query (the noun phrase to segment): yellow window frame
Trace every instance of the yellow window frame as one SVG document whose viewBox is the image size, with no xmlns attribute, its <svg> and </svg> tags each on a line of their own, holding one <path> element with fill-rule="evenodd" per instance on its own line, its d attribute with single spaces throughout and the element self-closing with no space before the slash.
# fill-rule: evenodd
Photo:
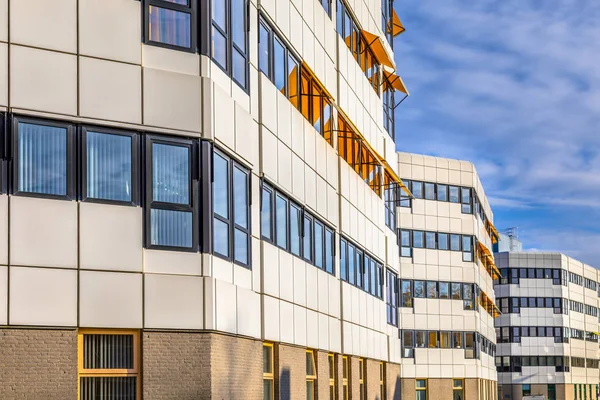
<svg viewBox="0 0 600 400">
<path fill-rule="evenodd" d="M 417 392 L 424 391 L 425 393 L 425 398 L 428 399 L 428 393 L 427 388 L 428 390 L 428 379 L 426 378 L 416 378 L 415 381 L 415 387 Z M 417 386 L 417 382 L 420 381 L 424 381 L 425 383 L 425 387 L 421 387 Z"/>
<path fill-rule="evenodd" d="M 380 390 L 380 397 L 381 399 L 385 399 L 385 372 L 385 364 L 384 362 L 380 362 L 380 376 L 379 380 Z"/>
<path fill-rule="evenodd" d="M 275 388 L 274 383 L 274 368 L 275 370 L 274 361 L 274 347 L 273 343 L 263 343 L 263 349 L 268 347 L 269 351 L 269 363 L 271 368 L 271 372 L 265 372 L 264 369 L 264 364 L 263 367 L 263 381 L 267 380 L 271 382 L 271 386 L 273 390 L 273 391 L 269 399 L 269 400 L 273 400 L 274 398 L 274 392 Z"/>
<path fill-rule="evenodd" d="M 78 367 L 77 390 L 77 398 L 80 400 L 81 378 L 86 377 L 136 377 L 136 399 L 141 399 L 140 359 L 141 355 L 140 338 L 140 332 L 136 330 L 92 329 L 80 329 L 78 332 Z M 84 369 L 84 335 L 133 335 L 133 357 L 134 365 L 132 369 Z"/>
<path fill-rule="evenodd" d="M 342 356 L 342 381 L 343 391 L 342 396 L 343 394 L 343 400 L 349 400 L 348 385 L 349 367 L 349 363 L 348 356 Z"/>
<path fill-rule="evenodd" d="M 366 392 L 365 377 L 366 373 L 365 368 L 366 364 L 364 359 L 363 358 L 359 358 L 359 381 L 360 399 L 366 399 Z"/>
<path fill-rule="evenodd" d="M 335 356 L 333 353 L 329 353 L 328 355 L 329 371 L 329 390 L 330 394 L 329 396 L 330 400 L 335 400 L 336 382 Z"/>
<path fill-rule="evenodd" d="M 315 358 L 315 352 L 316 351 L 307 349 L 306 351 L 307 357 L 310 353 L 310 358 L 312 365 L 311 369 L 312 369 L 313 374 L 309 374 L 307 369 L 306 374 L 306 382 L 310 382 L 309 381 L 313 383 L 313 396 L 314 400 L 316 397 L 317 387 L 316 389 L 317 381 L 317 368 Z"/>
</svg>

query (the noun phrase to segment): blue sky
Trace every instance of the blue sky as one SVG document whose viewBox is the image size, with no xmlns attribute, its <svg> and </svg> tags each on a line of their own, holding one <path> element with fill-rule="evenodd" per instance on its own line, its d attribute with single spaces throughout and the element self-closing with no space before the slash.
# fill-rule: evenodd
<svg viewBox="0 0 600 400">
<path fill-rule="evenodd" d="M 395 8 L 407 30 L 395 40 L 396 64 L 411 94 L 396 110 L 397 150 L 469 160 L 475 164 L 493 208 L 496 228 L 518 227 L 526 249 L 563 252 L 593 266 L 600 267 L 600 26 L 600 1 L 587 0 L 397 0 Z"/>
</svg>

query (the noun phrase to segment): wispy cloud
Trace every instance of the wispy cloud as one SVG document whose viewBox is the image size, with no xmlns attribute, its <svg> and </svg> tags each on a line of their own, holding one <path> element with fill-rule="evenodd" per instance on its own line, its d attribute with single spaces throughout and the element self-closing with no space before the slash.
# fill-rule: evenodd
<svg viewBox="0 0 600 400">
<path fill-rule="evenodd" d="M 395 47 L 399 69 L 411 91 L 411 97 L 397 109 L 399 149 L 454 158 L 470 159 L 475 163 L 494 208 L 497 226 L 517 224 L 533 231 L 540 225 L 562 238 L 561 231 L 577 235 L 588 242 L 576 248 L 563 239 L 551 245 L 549 235 L 528 238 L 532 247 L 576 253 L 600 261 L 600 246 L 587 240 L 600 240 L 600 211 L 600 178 L 600 57 L 596 40 L 600 35 L 600 3 L 581 0 L 507 0 L 503 1 L 485 0 L 474 2 L 466 0 L 405 0 L 395 6 L 408 30 L 396 40 Z"/>
</svg>

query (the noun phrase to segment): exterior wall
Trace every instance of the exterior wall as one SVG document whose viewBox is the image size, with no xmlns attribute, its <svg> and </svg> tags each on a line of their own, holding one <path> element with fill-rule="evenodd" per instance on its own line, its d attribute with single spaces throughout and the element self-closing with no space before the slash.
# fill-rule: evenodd
<svg viewBox="0 0 600 400">
<path fill-rule="evenodd" d="M 0 330 L 0 357 L 2 364 L 0 371 L 0 399 L 30 399 L 34 398 L 57 399 L 75 398 L 77 394 L 77 332 L 73 330 L 51 330 L 17 329 L 4 328 Z"/>
<path fill-rule="evenodd" d="M 277 346 L 276 357 L 276 365 L 279 376 L 275 383 L 276 393 L 279 393 L 280 400 L 301 399 L 305 398 L 306 394 L 306 350 L 303 348 L 281 344 Z"/>
<path fill-rule="evenodd" d="M 400 400 L 402 393 L 402 389 L 401 366 L 397 364 L 387 363 L 386 366 L 386 393 L 387 399 L 392 400 Z"/>
<path fill-rule="evenodd" d="M 448 400 L 452 399 L 452 380 L 448 379 L 430 378 L 427 383 L 428 383 L 428 400 Z"/>
</svg>

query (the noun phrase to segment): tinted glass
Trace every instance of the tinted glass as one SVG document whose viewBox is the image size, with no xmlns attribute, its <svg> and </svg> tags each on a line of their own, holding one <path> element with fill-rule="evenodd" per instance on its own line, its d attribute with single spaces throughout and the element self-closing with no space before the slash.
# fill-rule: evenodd
<svg viewBox="0 0 600 400">
<path fill-rule="evenodd" d="M 423 248 L 424 246 L 424 232 L 420 231 L 413 231 L 413 247 L 418 248 Z"/>
<path fill-rule="evenodd" d="M 271 225 L 272 207 L 272 193 L 269 191 L 263 188 L 262 192 L 261 207 L 261 232 L 262 236 L 272 240 L 272 229 Z"/>
<path fill-rule="evenodd" d="M 435 249 L 436 247 L 436 233 L 432 232 L 427 232 L 425 233 L 426 241 L 426 247 L 429 249 Z"/>
<path fill-rule="evenodd" d="M 425 183 L 425 199 L 431 200 L 435 200 L 436 199 L 435 192 L 435 184 L 431 183 Z"/>
<path fill-rule="evenodd" d="M 248 264 L 248 233 L 247 233 L 236 228 L 234 231 L 234 245 L 235 243 L 234 252 L 234 260 L 244 264 Z"/>
<path fill-rule="evenodd" d="M 460 251 L 461 247 L 460 249 L 461 236 L 452 234 L 451 236 L 450 234 L 450 246 L 451 250 L 456 251 Z"/>
<path fill-rule="evenodd" d="M 269 73 L 270 68 L 269 61 L 270 57 L 269 36 L 269 31 L 263 24 L 259 24 L 259 64 L 260 70 L 268 76 L 270 76 Z"/>
<path fill-rule="evenodd" d="M 304 238 L 303 255 L 305 259 L 312 262 L 313 258 L 312 253 L 313 245 L 312 247 L 313 240 L 312 242 L 313 232 L 313 224 L 312 219 L 305 216 L 304 221 Z"/>
<path fill-rule="evenodd" d="M 224 218 L 229 219 L 229 161 L 221 156 L 217 153 L 214 153 L 213 166 L 214 180 L 213 189 L 214 205 L 213 203 L 214 212 Z"/>
<path fill-rule="evenodd" d="M 330 230 L 326 228 L 325 235 L 325 268 L 327 272 L 332 273 L 334 272 L 333 249 L 333 245 L 334 233 Z"/>
<path fill-rule="evenodd" d="M 288 204 L 286 199 L 276 194 L 276 227 L 277 225 L 276 233 L 277 237 L 276 240 L 276 244 L 280 247 L 287 248 L 287 223 L 288 213 L 287 204 Z"/>
<path fill-rule="evenodd" d="M 301 239 L 301 210 L 293 204 L 290 207 L 290 249 L 293 254 L 297 256 L 301 256 L 300 252 L 301 246 L 300 247 Z"/>
<path fill-rule="evenodd" d="M 154 245 L 180 247 L 184 247 L 188 248 L 192 247 L 192 213 L 179 211 L 156 209 L 151 209 L 151 244 Z M 215 240 L 220 234 L 215 226 Z M 227 242 L 227 231 L 225 231 L 225 242 Z"/>
<path fill-rule="evenodd" d="M 318 268 L 323 268 L 323 236 L 324 234 L 323 229 L 323 225 L 319 223 L 315 223 L 314 227 L 315 245 L 315 266 L 320 267 Z"/>
<path fill-rule="evenodd" d="M 160 202 L 182 204 L 190 204 L 190 177 L 189 173 L 190 163 L 190 152 L 188 147 L 179 146 L 156 143 L 152 143 L 152 150 L 153 172 L 152 174 L 153 194 L 153 200 Z M 215 201 L 222 201 L 222 193 L 219 193 L 219 197 L 215 197 Z M 225 205 L 227 201 L 225 197 Z"/>
<path fill-rule="evenodd" d="M 212 56 L 214 60 L 224 68 L 227 66 L 227 40 L 217 29 L 213 27 Z"/>
<path fill-rule="evenodd" d="M 213 0 L 212 2 L 213 20 L 218 26 L 226 32 L 226 27 L 227 5 L 228 0 Z"/>
<path fill-rule="evenodd" d="M 286 69 L 285 65 L 286 59 L 285 48 L 276 38 L 273 42 L 274 46 L 273 51 L 274 49 L 274 82 L 277 89 L 283 93 L 286 94 L 285 86 L 286 82 Z"/>
<path fill-rule="evenodd" d="M 132 138 L 127 136 L 90 132 L 86 132 L 87 180 L 87 197 L 98 199 L 121 201 L 132 201 Z"/>
<path fill-rule="evenodd" d="M 151 41 L 177 46 L 191 48 L 191 15 L 187 13 L 153 6 L 149 6 L 149 14 L 148 18 L 149 32 L 149 36 Z"/>
<path fill-rule="evenodd" d="M 459 203 L 459 188 L 454 186 L 450 186 L 449 189 L 449 198 L 450 202 L 457 203 Z"/>
<path fill-rule="evenodd" d="M 448 186 L 446 185 L 442 185 L 438 184 L 437 187 L 437 199 L 440 201 L 447 201 L 448 199 L 448 192 L 447 194 Z"/>
<path fill-rule="evenodd" d="M 245 88 L 246 86 L 246 71 L 248 64 L 246 60 L 242 54 L 238 50 L 234 49 L 232 54 L 233 68 L 233 77 L 236 82 L 240 85 Z"/>
<path fill-rule="evenodd" d="M 438 249 L 441 250 L 448 250 L 449 248 L 449 244 L 448 240 L 449 238 L 448 234 L 442 233 L 438 233 Z"/>
<path fill-rule="evenodd" d="M 67 129 L 63 128 L 23 123 L 18 123 L 18 191 L 54 195 L 67 195 Z"/>
<path fill-rule="evenodd" d="M 232 33 L 233 43 L 241 50 L 245 50 L 246 30 L 245 22 L 246 6 L 246 0 L 231 0 Z"/>
<path fill-rule="evenodd" d="M 248 228 L 248 177 L 246 172 L 234 166 L 233 186 L 234 194 L 233 204 L 234 206 L 234 221 L 236 225 L 246 229 Z"/>
</svg>

